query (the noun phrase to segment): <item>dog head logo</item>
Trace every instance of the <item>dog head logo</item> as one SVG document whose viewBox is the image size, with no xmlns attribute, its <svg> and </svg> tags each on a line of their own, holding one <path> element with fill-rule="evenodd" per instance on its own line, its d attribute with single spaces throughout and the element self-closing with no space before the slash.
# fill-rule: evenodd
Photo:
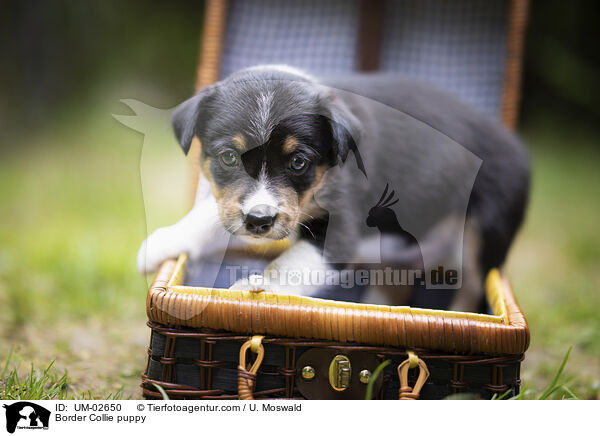
<svg viewBox="0 0 600 436">
<path fill-rule="evenodd" d="M 50 416 L 51 412 L 43 407 L 34 403 L 21 401 L 10 405 L 4 405 L 6 417 L 6 428 L 9 433 L 14 433 L 16 429 L 48 429 Z"/>
</svg>

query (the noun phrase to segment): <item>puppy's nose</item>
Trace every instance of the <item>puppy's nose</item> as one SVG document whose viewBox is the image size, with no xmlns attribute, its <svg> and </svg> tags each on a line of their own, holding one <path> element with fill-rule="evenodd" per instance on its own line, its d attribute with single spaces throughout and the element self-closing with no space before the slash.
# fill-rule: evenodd
<svg viewBox="0 0 600 436">
<path fill-rule="evenodd" d="M 259 205 L 252 208 L 245 217 L 244 221 L 246 228 L 248 231 L 259 235 L 268 232 L 273 225 L 277 215 L 277 209 L 271 206 L 265 205 Z"/>
</svg>

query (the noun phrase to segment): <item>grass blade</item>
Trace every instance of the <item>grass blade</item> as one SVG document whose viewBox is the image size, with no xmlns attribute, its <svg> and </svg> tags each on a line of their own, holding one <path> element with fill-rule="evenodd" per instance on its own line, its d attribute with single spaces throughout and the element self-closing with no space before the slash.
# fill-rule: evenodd
<svg viewBox="0 0 600 436">
<path fill-rule="evenodd" d="M 559 379 L 562 374 L 571 351 L 573 347 L 571 346 L 568 350 L 556 374 L 548 387 L 543 392 L 538 399 L 543 400 L 548 399 L 554 392 L 562 387 L 562 385 L 559 385 L 558 382 Z"/>
<path fill-rule="evenodd" d="M 13 352 L 13 348 L 11 347 L 9 351 L 9 353 L 5 363 L 1 374 L 0 375 L 0 379 L 2 379 L 3 380 L 5 378 L 6 372 L 8 369 L 9 364 L 12 358 Z"/>
<path fill-rule="evenodd" d="M 367 400 L 371 400 L 373 395 L 372 394 L 374 386 L 375 381 L 376 381 L 382 372 L 391 362 L 391 360 L 387 360 L 383 362 L 375 369 L 375 370 L 371 376 L 368 383 L 365 398 Z"/>
<path fill-rule="evenodd" d="M 578 400 L 581 399 L 575 394 L 574 394 L 568 386 L 564 385 L 561 387 L 569 396 L 568 400 L 569 399 L 573 399 Z"/>
<path fill-rule="evenodd" d="M 507 398 L 507 397 L 512 391 L 512 389 L 507 389 L 505 392 L 500 395 L 499 396 L 496 392 L 491 399 L 494 400 L 501 400 Z"/>
<path fill-rule="evenodd" d="M 163 400 L 170 400 L 169 396 L 161 386 L 155 383 L 152 383 L 155 388 L 159 391 L 162 396 Z"/>
</svg>

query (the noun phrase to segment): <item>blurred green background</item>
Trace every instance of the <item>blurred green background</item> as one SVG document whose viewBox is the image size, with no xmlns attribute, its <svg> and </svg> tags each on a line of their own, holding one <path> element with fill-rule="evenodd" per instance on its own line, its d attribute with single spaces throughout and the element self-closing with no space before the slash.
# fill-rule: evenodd
<svg viewBox="0 0 600 436">
<path fill-rule="evenodd" d="M 12 348 L 10 363 L 0 379 L 0 397 L 15 387 L 6 376 L 17 365 L 16 375 L 30 371 L 29 363 L 41 369 L 56 360 L 43 382 L 48 387 L 57 382 L 64 395 L 102 398 L 108 395 L 139 398 L 139 376 L 144 366 L 149 332 L 145 325 L 146 280 L 135 272 L 135 254 L 147 231 L 140 179 L 141 135 L 116 122 L 111 115 L 132 113 L 118 100 L 131 97 L 158 108 L 168 109 L 192 94 L 202 19 L 203 2 L 73 1 L 27 1 L 3 3 L 1 21 L 0 194 L 0 371 Z M 600 397 L 600 202 L 600 98 L 599 3 L 595 1 L 533 0 L 526 49 L 520 130 L 531 153 L 533 164 L 533 190 L 526 222 L 514 246 L 506 269 L 530 324 L 532 338 L 521 376 L 534 392 L 544 389 L 570 345 L 574 347 L 566 369 L 567 384 L 579 398 Z M 160 186 L 185 186 L 184 161 L 172 138 L 165 136 L 163 149 L 159 147 L 146 156 L 148 168 L 157 167 L 153 191 L 162 204 L 155 223 L 165 225 L 175 221 L 185 212 L 185 193 L 171 194 Z"/>
</svg>

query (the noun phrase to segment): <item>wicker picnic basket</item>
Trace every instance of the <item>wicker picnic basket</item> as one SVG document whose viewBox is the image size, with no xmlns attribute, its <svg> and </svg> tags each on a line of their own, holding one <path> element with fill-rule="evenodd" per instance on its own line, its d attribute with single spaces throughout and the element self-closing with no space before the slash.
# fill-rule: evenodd
<svg viewBox="0 0 600 436">
<path fill-rule="evenodd" d="M 529 328 L 506 279 L 495 269 L 486 278 L 486 294 L 490 313 L 464 313 L 430 309 L 370 305 L 314 298 L 201 287 L 188 280 L 188 258 L 184 255 L 164 262 L 150 287 L 146 305 L 151 334 L 147 366 L 141 378 L 144 398 L 162 398 L 158 385 L 173 399 L 241 399 L 264 398 L 364 399 L 369 382 L 377 399 L 440 399 L 456 393 L 469 393 L 478 398 L 518 394 L 520 383 L 520 363 L 529 343 Z M 527 0 L 480 2 L 333 0 L 329 2 L 286 0 L 207 0 L 197 80 L 198 89 L 241 67 L 259 63 L 287 63 L 318 73 L 382 70 L 414 75 L 447 87 L 485 111 L 499 116 L 512 129 L 517 117 L 522 50 L 527 11 Z M 199 179 L 199 143 L 196 139 L 189 154 L 192 165 L 192 186 Z M 440 67 L 439 60 L 431 61 L 442 41 L 446 67 Z M 389 360 L 380 377 L 371 377 L 380 363 Z M 459 77 L 447 77 L 453 70 Z"/>
</svg>

